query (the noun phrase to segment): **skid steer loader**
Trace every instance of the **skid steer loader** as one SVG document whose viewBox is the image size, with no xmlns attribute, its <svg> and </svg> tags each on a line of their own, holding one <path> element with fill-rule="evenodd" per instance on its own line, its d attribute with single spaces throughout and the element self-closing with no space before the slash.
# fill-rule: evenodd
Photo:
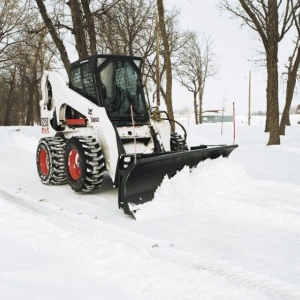
<svg viewBox="0 0 300 300">
<path fill-rule="evenodd" d="M 127 214 L 134 214 L 135 206 L 144 203 L 153 199 L 155 190 L 160 184 L 165 176 L 172 177 L 185 166 L 194 167 L 201 161 L 209 158 L 213 159 L 222 156 L 226 158 L 237 145 L 205 146 L 188 147 L 186 143 L 186 133 L 183 127 L 178 123 L 177 127 L 182 129 L 181 135 L 173 131 L 167 113 L 163 112 L 158 113 L 160 120 L 153 120 L 151 110 L 145 99 L 141 78 L 141 58 L 136 57 L 109 55 L 95 55 L 71 64 L 69 85 L 67 85 L 60 74 L 53 72 L 45 71 L 41 80 L 42 98 L 40 102 L 41 114 L 41 125 L 42 137 L 38 144 L 36 157 L 37 169 L 40 179 L 45 185 L 58 185 L 68 183 L 75 192 L 87 192 L 98 189 L 101 185 L 104 172 L 108 172 L 118 190 L 118 205 Z"/>
</svg>

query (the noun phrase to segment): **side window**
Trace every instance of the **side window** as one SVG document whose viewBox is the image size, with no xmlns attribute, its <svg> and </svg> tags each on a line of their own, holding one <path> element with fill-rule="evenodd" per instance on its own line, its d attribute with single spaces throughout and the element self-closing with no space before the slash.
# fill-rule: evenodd
<svg viewBox="0 0 300 300">
<path fill-rule="evenodd" d="M 90 68 L 90 64 L 88 63 L 81 65 L 82 69 L 83 83 L 83 89 L 87 94 L 88 95 L 94 98 L 96 97 L 95 88 L 93 81 L 92 73 Z"/>
<path fill-rule="evenodd" d="M 86 63 L 79 66 L 78 66 L 72 70 L 71 79 L 71 83 L 72 85 L 78 92 L 91 97 L 94 99 L 96 98 L 96 94 L 95 87 L 93 81 L 92 74 L 89 63 Z"/>
<path fill-rule="evenodd" d="M 71 82 L 73 86 L 75 89 L 79 89 L 82 90 L 83 88 L 81 77 L 81 73 L 80 66 L 79 66 L 74 69 L 73 70 L 71 76 Z"/>
</svg>

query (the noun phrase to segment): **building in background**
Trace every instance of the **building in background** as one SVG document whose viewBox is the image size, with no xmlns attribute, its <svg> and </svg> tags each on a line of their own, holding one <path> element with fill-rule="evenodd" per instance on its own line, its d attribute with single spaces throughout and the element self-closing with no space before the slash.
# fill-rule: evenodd
<svg viewBox="0 0 300 300">
<path fill-rule="evenodd" d="M 233 115 L 223 110 L 207 110 L 202 112 L 202 122 L 204 123 L 208 123 L 227 122 L 233 122 Z"/>
</svg>

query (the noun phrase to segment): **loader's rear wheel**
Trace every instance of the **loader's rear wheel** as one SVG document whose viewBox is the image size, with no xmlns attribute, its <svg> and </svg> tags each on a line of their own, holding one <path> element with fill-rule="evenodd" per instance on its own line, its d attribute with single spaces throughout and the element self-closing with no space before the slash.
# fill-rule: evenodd
<svg viewBox="0 0 300 300">
<path fill-rule="evenodd" d="M 65 157 L 65 164 L 66 174 L 68 182 L 74 191 L 78 192 L 87 192 L 99 188 L 103 180 L 103 176 L 105 168 L 103 155 L 101 148 L 99 144 L 94 138 L 90 137 L 74 137 L 69 139 L 66 146 Z"/>
<path fill-rule="evenodd" d="M 53 137 L 49 138 L 44 138 L 40 140 L 37 149 L 36 158 L 36 162 L 38 174 L 42 182 L 47 185 L 53 184 L 54 185 L 58 185 L 66 183 L 66 177 L 64 165 L 64 156 L 65 148 L 66 144 L 63 138 L 59 137 Z"/>
</svg>

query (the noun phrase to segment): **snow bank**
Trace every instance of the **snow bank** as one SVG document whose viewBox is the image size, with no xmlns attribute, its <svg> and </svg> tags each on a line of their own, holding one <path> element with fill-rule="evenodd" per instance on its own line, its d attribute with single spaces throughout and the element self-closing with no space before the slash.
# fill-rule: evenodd
<svg viewBox="0 0 300 300">
<path fill-rule="evenodd" d="M 219 199 L 225 196 L 229 197 L 233 196 L 241 190 L 250 180 L 241 165 L 233 160 L 230 158 L 220 158 L 213 160 L 207 160 L 200 163 L 196 168 L 190 170 L 187 166 L 170 179 L 166 176 L 161 184 L 156 191 L 153 201 L 134 207 L 138 209 L 135 215 L 137 220 L 146 220 L 160 218 L 182 214 L 195 211 L 199 211 L 213 199 Z"/>
</svg>

